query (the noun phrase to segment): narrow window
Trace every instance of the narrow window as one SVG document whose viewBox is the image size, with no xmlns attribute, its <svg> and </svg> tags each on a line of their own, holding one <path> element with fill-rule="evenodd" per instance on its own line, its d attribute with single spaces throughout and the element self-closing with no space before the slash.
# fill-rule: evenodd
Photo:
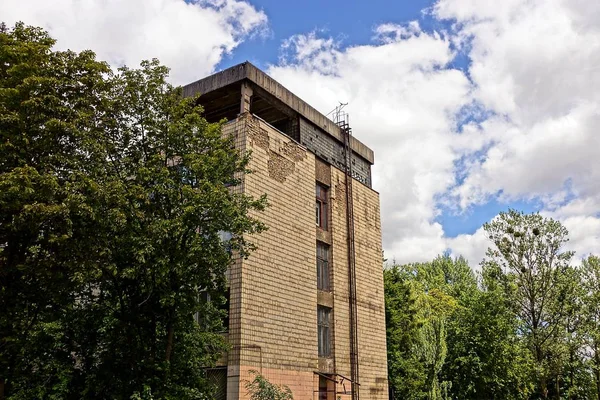
<svg viewBox="0 0 600 400">
<path fill-rule="evenodd" d="M 327 400 L 328 398 L 328 379 L 323 376 L 319 376 L 319 400 Z"/>
<path fill-rule="evenodd" d="M 221 242 L 225 249 L 228 253 L 230 256 L 232 253 L 232 246 L 231 241 L 233 238 L 233 236 L 231 232 L 221 230 L 221 231 L 218 232 Z"/>
<path fill-rule="evenodd" d="M 317 289 L 325 291 L 330 291 L 330 279 L 329 256 L 329 246 L 321 242 L 317 242 Z"/>
<path fill-rule="evenodd" d="M 204 307 L 212 312 L 216 311 L 220 314 L 221 320 L 221 332 L 227 332 L 229 329 L 229 317 L 230 295 L 230 289 L 228 286 L 223 293 L 221 298 L 216 300 L 215 301 L 207 290 L 201 290 L 199 294 L 200 302 L 204 304 Z M 201 325 L 204 329 L 209 330 L 214 329 L 214 320 L 211 320 L 208 313 L 201 316 L 199 312 L 194 313 L 194 321 Z"/>
<path fill-rule="evenodd" d="M 328 211 L 328 188 L 322 185 L 318 184 L 316 186 L 316 225 L 322 229 L 327 231 Z"/>
<path fill-rule="evenodd" d="M 331 330 L 330 326 L 331 314 L 331 309 L 327 307 L 319 306 L 317 307 L 318 325 L 318 353 L 319 357 L 329 357 L 331 354 Z"/>
</svg>

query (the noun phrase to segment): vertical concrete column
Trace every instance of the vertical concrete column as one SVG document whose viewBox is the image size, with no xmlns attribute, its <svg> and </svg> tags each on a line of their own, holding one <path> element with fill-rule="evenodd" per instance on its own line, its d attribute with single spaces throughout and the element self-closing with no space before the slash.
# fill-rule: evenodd
<svg viewBox="0 0 600 400">
<path fill-rule="evenodd" d="M 241 85 L 241 95 L 240 114 L 246 113 L 246 112 L 250 113 L 250 108 L 251 98 L 253 94 L 253 91 L 248 82 L 243 82 Z"/>
</svg>

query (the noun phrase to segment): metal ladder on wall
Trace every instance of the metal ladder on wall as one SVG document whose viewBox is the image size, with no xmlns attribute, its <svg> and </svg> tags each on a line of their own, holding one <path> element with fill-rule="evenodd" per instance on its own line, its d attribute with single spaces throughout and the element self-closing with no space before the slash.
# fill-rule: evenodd
<svg viewBox="0 0 600 400">
<path fill-rule="evenodd" d="M 343 137 L 344 154 L 345 162 L 345 178 L 347 233 L 348 264 L 349 300 L 350 322 L 350 360 L 351 370 L 352 400 L 359 400 L 359 385 L 358 339 L 357 312 L 356 277 L 355 243 L 354 214 L 352 183 L 353 179 L 352 168 L 351 129 L 349 125 L 349 115 L 341 110 L 346 104 L 340 104 L 333 112 L 334 121 L 339 127 Z"/>
</svg>

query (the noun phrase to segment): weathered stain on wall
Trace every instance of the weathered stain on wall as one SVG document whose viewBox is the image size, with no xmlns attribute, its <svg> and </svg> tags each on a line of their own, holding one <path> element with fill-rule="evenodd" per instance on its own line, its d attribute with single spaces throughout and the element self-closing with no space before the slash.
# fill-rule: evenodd
<svg viewBox="0 0 600 400">
<path fill-rule="evenodd" d="M 315 172 L 316 180 L 322 184 L 327 186 L 331 186 L 331 166 L 318 159 L 315 159 Z"/>
<path fill-rule="evenodd" d="M 250 143 L 252 147 L 256 146 L 266 150 L 270 149 L 269 148 L 269 137 L 267 131 L 263 129 L 256 127 L 251 128 L 253 129 L 248 129 L 248 136 L 251 141 Z"/>
<path fill-rule="evenodd" d="M 345 158 L 343 144 L 330 135 L 326 135 L 321 129 L 300 117 L 300 143 L 314 154 L 333 166 L 343 171 L 345 168 Z M 352 174 L 354 178 L 366 186 L 371 187 L 371 170 L 369 162 L 353 152 L 352 155 Z"/>
<path fill-rule="evenodd" d="M 295 161 L 303 161 L 306 157 L 306 151 L 297 144 L 293 142 L 286 142 L 281 149 L 281 154 L 290 158 Z"/>
<path fill-rule="evenodd" d="M 290 175 L 295 172 L 295 163 L 287 158 L 271 150 L 269 151 L 268 166 L 268 174 L 270 178 L 272 178 L 281 183 L 285 182 L 286 178 Z"/>
</svg>

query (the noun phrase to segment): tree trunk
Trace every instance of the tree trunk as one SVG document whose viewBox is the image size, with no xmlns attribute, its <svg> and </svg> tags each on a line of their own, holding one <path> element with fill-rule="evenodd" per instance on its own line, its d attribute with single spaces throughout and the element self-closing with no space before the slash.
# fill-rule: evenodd
<svg viewBox="0 0 600 400">
<path fill-rule="evenodd" d="M 600 400 L 600 369 L 597 368 L 595 372 L 596 376 L 596 378 L 597 394 L 598 400 Z"/>
<path fill-rule="evenodd" d="M 5 382 L 3 378 L 0 378 L 0 400 L 5 400 L 5 392 L 4 394 L 5 388 Z"/>
<path fill-rule="evenodd" d="M 595 363 L 594 368 L 595 376 L 597 391 L 597 396 L 598 400 L 600 400 L 600 354 L 598 351 L 598 345 L 595 341 L 594 344 L 594 357 Z"/>
<path fill-rule="evenodd" d="M 542 399 L 548 399 L 548 395 L 547 380 L 542 372 L 538 377 L 540 395 Z M 542 349 L 536 345 L 535 348 L 535 352 L 536 360 L 538 368 L 542 365 L 543 360 L 543 356 Z M 534 332 L 534 341 L 536 336 Z"/>
<path fill-rule="evenodd" d="M 170 362 L 173 347 L 174 331 L 174 327 L 172 322 L 170 322 L 168 326 L 167 342 L 165 356 L 165 361 Z"/>
<path fill-rule="evenodd" d="M 598 400 L 600 400 L 600 365 L 598 365 L 598 361 L 600 361 L 598 356 L 596 356 L 595 376 L 596 380 L 597 392 L 597 396 Z"/>
<path fill-rule="evenodd" d="M 548 391 L 546 379 L 545 377 L 541 377 L 540 380 L 540 387 L 541 395 L 543 399 L 548 399 Z"/>
</svg>

